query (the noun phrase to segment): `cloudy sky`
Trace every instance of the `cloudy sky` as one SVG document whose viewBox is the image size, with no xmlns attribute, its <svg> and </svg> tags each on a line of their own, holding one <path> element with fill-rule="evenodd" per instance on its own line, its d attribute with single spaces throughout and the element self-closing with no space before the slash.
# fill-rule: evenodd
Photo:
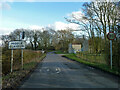
<svg viewBox="0 0 120 90">
<path fill-rule="evenodd" d="M 71 24 L 67 22 L 64 18 L 64 17 L 68 17 L 71 13 L 79 12 L 81 10 L 82 4 L 85 2 L 32 2 L 32 0 L 29 0 L 29 2 L 14 2 L 11 0 L 13 2 L 4 2 L 1 4 L 0 2 L 0 21 L 2 20 L 2 22 L 0 22 L 1 26 L 0 24 L 0 35 L 7 34 L 8 34 L 14 30 L 18 28 L 22 28 L 39 29 L 46 26 L 51 27 L 52 27 L 56 30 L 65 29 L 67 27 L 69 27 L 75 29 L 79 28 L 79 26 L 75 24 Z"/>
</svg>

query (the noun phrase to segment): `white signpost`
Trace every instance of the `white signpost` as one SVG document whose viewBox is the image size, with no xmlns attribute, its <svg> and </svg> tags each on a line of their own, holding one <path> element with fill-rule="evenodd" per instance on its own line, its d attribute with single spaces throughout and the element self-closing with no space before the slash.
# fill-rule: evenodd
<svg viewBox="0 0 120 90">
<path fill-rule="evenodd" d="M 25 47 L 25 42 L 23 41 L 10 41 L 9 44 L 9 49 L 24 49 Z"/>
<path fill-rule="evenodd" d="M 10 50 L 11 48 L 11 73 L 13 71 L 12 66 L 13 68 L 13 50 L 16 49 L 21 49 L 21 58 L 22 70 L 23 68 L 23 49 L 25 49 L 25 42 L 21 39 L 24 39 L 24 34 L 23 36 L 20 32 L 20 41 L 10 41 L 8 47 Z"/>
<path fill-rule="evenodd" d="M 113 32 L 109 32 L 107 35 L 107 37 L 110 41 L 110 58 L 111 70 L 112 68 L 112 39 L 113 41 L 116 37 L 116 34 Z"/>
</svg>

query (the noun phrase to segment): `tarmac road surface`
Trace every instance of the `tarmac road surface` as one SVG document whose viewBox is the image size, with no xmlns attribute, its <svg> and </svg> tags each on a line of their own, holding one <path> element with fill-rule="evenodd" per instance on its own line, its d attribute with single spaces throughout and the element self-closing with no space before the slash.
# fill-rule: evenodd
<svg viewBox="0 0 120 90">
<path fill-rule="evenodd" d="M 119 78 L 112 75 L 110 75 L 101 71 L 90 67 L 79 63 L 74 61 L 72 61 L 51 52 L 49 53 L 48 53 L 46 57 L 38 66 L 35 70 L 30 76 L 27 80 L 26 79 L 20 87 L 21 88 L 118 88 L 119 86 L 118 80 Z"/>
</svg>

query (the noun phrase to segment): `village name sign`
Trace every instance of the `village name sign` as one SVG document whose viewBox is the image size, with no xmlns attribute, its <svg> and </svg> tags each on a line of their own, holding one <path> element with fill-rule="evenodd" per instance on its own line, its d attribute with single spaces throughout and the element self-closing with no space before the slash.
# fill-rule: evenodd
<svg viewBox="0 0 120 90">
<path fill-rule="evenodd" d="M 25 32 L 24 31 L 20 33 L 20 40 L 18 41 L 10 41 L 8 45 L 8 48 L 11 49 L 11 73 L 13 70 L 13 50 L 16 49 L 21 49 L 21 65 L 23 70 L 23 49 L 25 49 L 25 43 L 24 39 L 25 35 Z"/>
</svg>

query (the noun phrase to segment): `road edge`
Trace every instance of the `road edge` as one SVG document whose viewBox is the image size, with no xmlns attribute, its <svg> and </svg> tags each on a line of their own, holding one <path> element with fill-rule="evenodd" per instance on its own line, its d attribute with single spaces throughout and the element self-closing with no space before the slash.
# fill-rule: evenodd
<svg viewBox="0 0 120 90">
<path fill-rule="evenodd" d="M 67 57 L 63 55 L 62 56 L 62 57 L 68 59 L 79 63 L 90 67 L 93 68 L 94 68 L 103 72 L 109 74 L 113 76 L 115 76 L 119 78 L 120 78 L 120 75 L 117 75 L 113 73 L 107 71 L 95 66 L 90 65 L 83 63 L 80 62 L 73 59 Z"/>
<path fill-rule="evenodd" d="M 18 86 L 14 87 L 16 88 L 20 88 L 24 83 L 31 75 L 36 69 L 39 64 L 41 64 L 41 63 L 46 56 L 46 54 L 42 57 L 44 58 L 41 58 L 40 62 L 38 62 L 36 66 L 31 70 L 30 71 L 21 81 Z"/>
</svg>

